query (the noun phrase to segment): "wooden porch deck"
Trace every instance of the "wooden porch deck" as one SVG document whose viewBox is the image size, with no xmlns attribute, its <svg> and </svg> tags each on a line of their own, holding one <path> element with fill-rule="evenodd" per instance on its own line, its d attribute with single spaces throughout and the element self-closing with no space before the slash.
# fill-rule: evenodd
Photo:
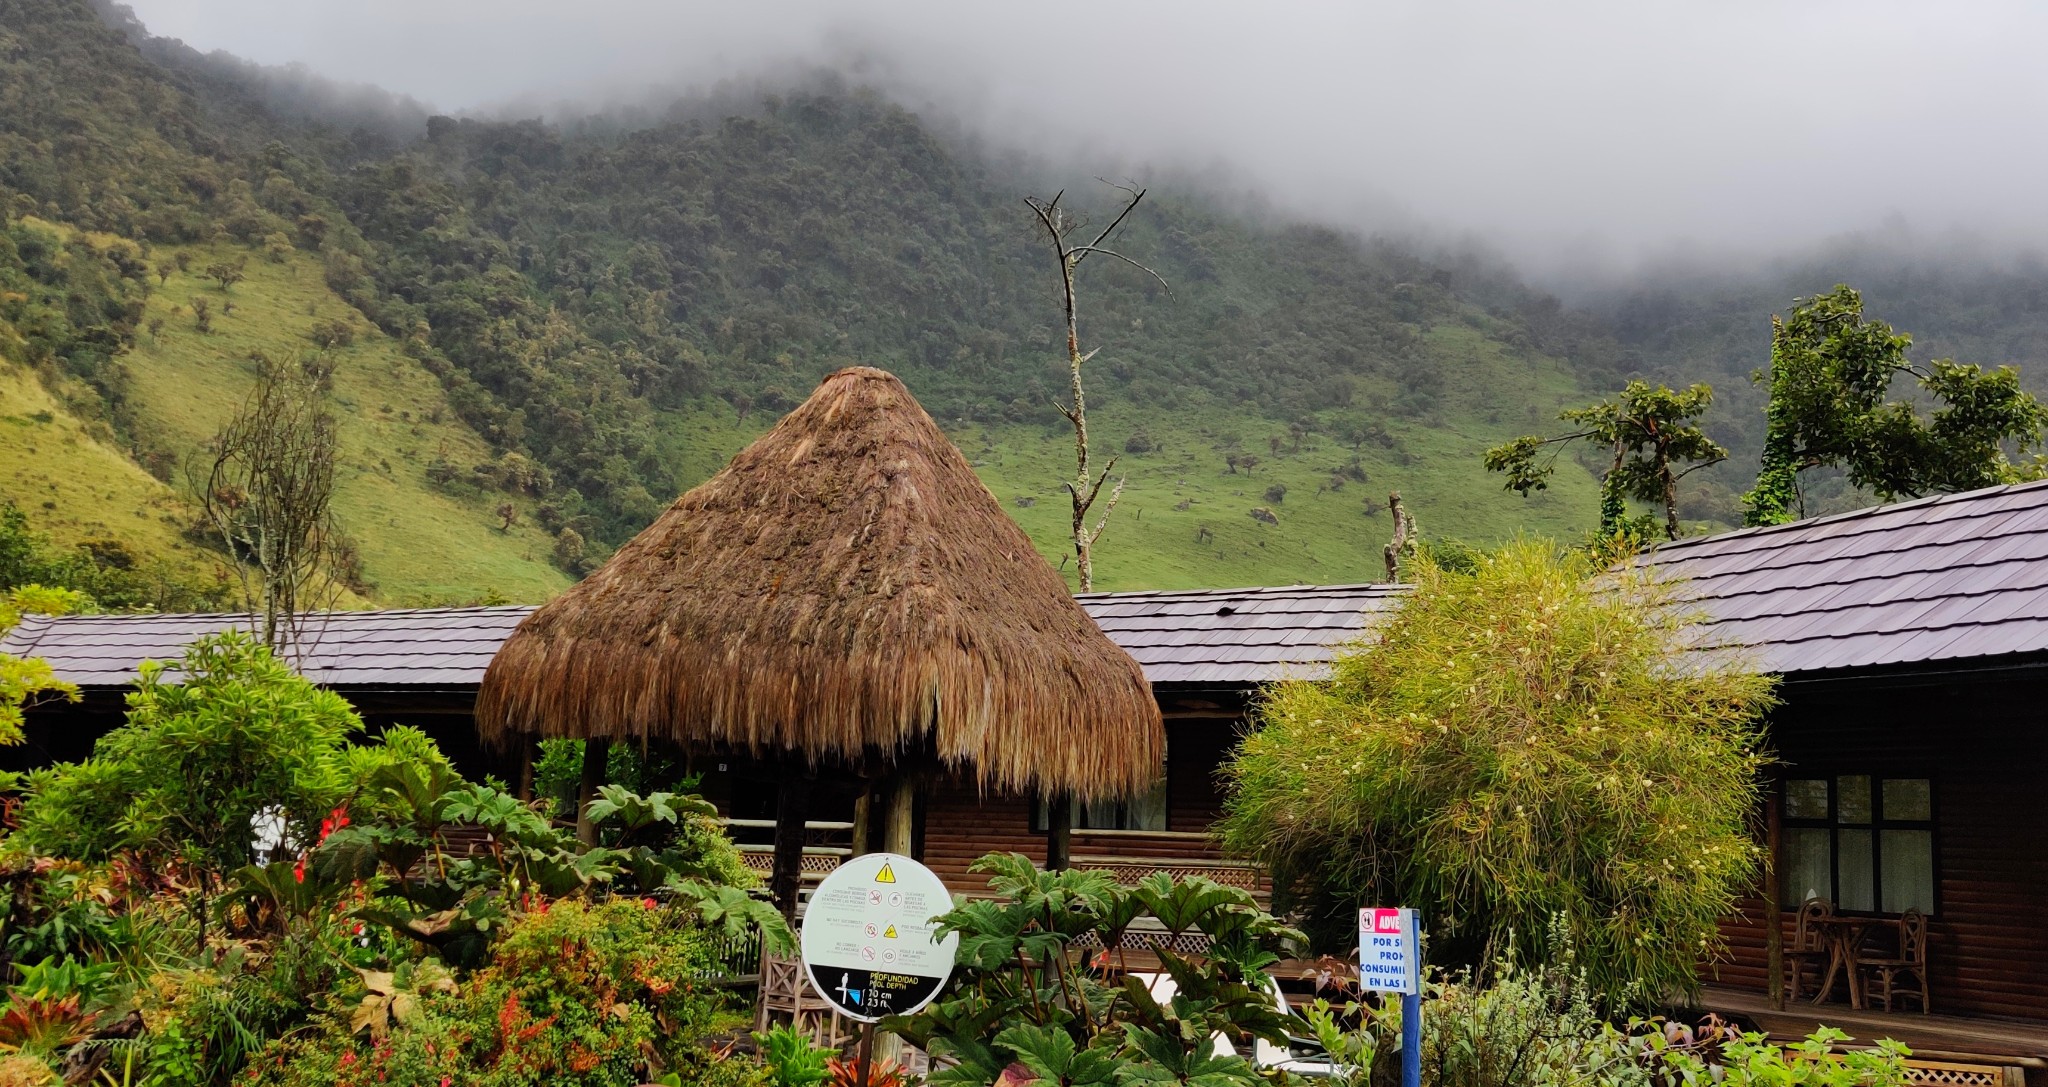
<svg viewBox="0 0 2048 1087">
<path fill-rule="evenodd" d="M 2048 1022 L 1853 1009 L 1841 1004 L 1815 1004 L 1802 1000 L 1781 1011 L 1772 1009 L 1765 993 L 1731 987 L 1705 986 L 1697 1010 L 1752 1024 L 1778 1042 L 1795 1042 L 1823 1024 L 1840 1029 L 1862 1045 L 1889 1037 L 1910 1046 L 1916 1060 L 1965 1064 L 1994 1064 L 2023 1070 L 2027 1087 L 2048 1087 Z"/>
</svg>

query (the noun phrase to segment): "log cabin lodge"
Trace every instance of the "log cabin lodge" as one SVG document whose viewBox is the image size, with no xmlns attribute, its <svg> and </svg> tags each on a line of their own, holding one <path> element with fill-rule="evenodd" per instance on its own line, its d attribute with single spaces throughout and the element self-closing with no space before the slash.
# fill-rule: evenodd
<svg viewBox="0 0 2048 1087">
<path fill-rule="evenodd" d="M 1767 729 L 1779 762 L 1760 823 L 1775 855 L 1776 902 L 1754 896 L 1725 924 L 1731 955 L 1706 967 L 1703 1006 L 1789 1036 L 1826 1021 L 1860 1038 L 1898 1037 L 1916 1048 L 1927 1083 L 2048 1084 L 2048 808 L 2034 792 L 2048 775 L 2048 482 L 1951 495 L 1664 545 L 1646 561 L 1681 578 L 1708 619 L 1705 653 L 1732 653 L 1783 680 Z M 1207 831 L 1222 803 L 1216 771 L 1248 724 L 1247 709 L 1264 683 L 1318 674 L 1332 651 L 1400 601 L 1400 586 L 1357 585 L 1089 593 L 1079 601 L 1104 632 L 1142 666 L 1166 721 L 1167 753 L 1155 787 L 1134 801 L 1076 808 L 1070 861 L 1127 878 L 1161 868 L 1264 891 L 1259 872 L 1219 854 Z M 517 780 L 519 769 L 479 745 L 472 715 L 479 683 L 492 656 L 530 608 L 478 607 L 333 613 L 310 625 L 294 662 L 305 675 L 347 696 L 372 727 L 401 722 L 423 727 L 463 769 Z M 85 697 L 31 710 L 27 744 L 0 754 L 17 765 L 80 758 L 115 723 L 141 660 L 175 658 L 190 639 L 242 621 L 221 615 L 107 615 L 26 619 L 0 642 L 0 652 L 44 658 Z M 1801 1001 L 1774 1008 L 1769 959 L 1800 940 L 1800 905 L 1825 898 L 1841 917 L 1883 927 L 1913 909 L 1926 917 L 1927 1008 L 1894 1011 Z M 1045 856 L 1047 816 L 1040 803 L 941 778 L 925 780 L 915 800 L 913 850 L 961 893 L 975 890 L 966 865 L 991 849 Z M 775 795 L 757 768 L 738 758 L 698 758 L 691 767 L 763 870 Z M 823 788 L 813 810 L 805 878 L 819 877 L 850 852 L 859 817 L 852 791 Z"/>
</svg>

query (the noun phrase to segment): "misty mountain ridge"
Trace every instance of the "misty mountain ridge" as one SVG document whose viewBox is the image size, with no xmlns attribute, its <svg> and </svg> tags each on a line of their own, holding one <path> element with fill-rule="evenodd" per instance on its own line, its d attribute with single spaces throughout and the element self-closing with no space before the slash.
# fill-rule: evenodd
<svg viewBox="0 0 2048 1087">
<path fill-rule="evenodd" d="M 36 368 L 75 412 L 164 478 L 193 453 L 191 428 L 168 425 L 146 365 L 176 371 L 220 354 L 220 339 L 154 330 L 180 306 L 148 272 L 169 254 L 233 251 L 315 275 L 393 360 L 439 382 L 449 418 L 500 458 L 528 457 L 540 475 L 433 454 L 361 470 L 411 482 L 472 510 L 515 509 L 528 560 L 579 574 L 836 368 L 859 361 L 896 370 L 960 443 L 1051 561 L 1062 561 L 1062 426 L 1051 400 L 1065 389 L 1053 271 L 1020 198 L 1072 184 L 1067 201 L 1106 215 L 1116 195 L 1078 171 L 913 112 L 835 73 L 804 73 L 773 93 L 737 83 L 665 106 L 557 122 L 435 116 L 409 100 L 152 39 L 120 8 L 91 13 L 80 0 L 0 0 L 0 181 L 11 214 L 65 223 L 140 246 L 132 258 L 103 247 L 59 270 L 16 246 L 17 279 L 61 291 L 10 357 Z M 1125 459 L 1133 490 L 1103 546 L 1106 586 L 1370 579 L 1388 526 L 1375 498 L 1403 489 L 1431 534 L 1490 540 L 1528 529 L 1572 537 L 1592 524 L 1593 477 L 1572 465 L 1551 493 L 1524 502 L 1479 469 L 1479 451 L 1639 375 L 1714 382 L 1725 394 L 1709 424 L 1737 454 L 1688 504 L 1688 519 L 1723 524 L 1752 464 L 1761 420 L 1746 375 L 1766 359 L 1770 310 L 1833 284 L 1841 258 L 1691 290 L 1676 272 L 1559 302 L 1479 245 L 1369 236 L 1272 213 L 1255 194 L 1203 191 L 1230 178 L 1161 171 L 1118 245 L 1168 279 L 1170 294 L 1137 270 L 1096 262 L 1084 272 L 1081 305 L 1099 442 Z M 1972 361 L 2007 361 L 1976 349 L 2038 351 L 2038 269 L 1928 268 L 1876 259 L 1857 267 L 1877 313 Z M 410 532 L 400 517 L 357 534 Z M 491 589 L 546 579 L 507 572 Z M 1912 296 L 1925 327 L 1890 303 Z"/>
</svg>

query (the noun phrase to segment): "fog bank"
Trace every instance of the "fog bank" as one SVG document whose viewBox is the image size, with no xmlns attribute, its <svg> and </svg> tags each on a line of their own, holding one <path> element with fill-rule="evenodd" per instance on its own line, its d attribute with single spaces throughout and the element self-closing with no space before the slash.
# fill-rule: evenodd
<svg viewBox="0 0 2048 1087">
<path fill-rule="evenodd" d="M 2019 2 L 1646 3 L 1567 0 L 1538 5 L 1440 0 L 1394 3 L 1082 3 L 1064 0 L 1021 6 L 918 0 L 856 6 L 825 0 L 681 4 L 659 0 L 405 0 L 134 0 L 150 31 L 270 64 L 300 63 L 328 78 L 377 85 L 445 110 L 547 112 L 568 101 L 594 107 L 827 65 L 960 120 L 997 142 L 1084 164 L 1139 162 L 1242 179 L 1281 209 L 1370 229 L 1416 226 L 1485 240 L 1545 279 L 1612 273 L 1644 262 L 1749 260 L 1887 223 L 2010 249 L 2048 239 L 2048 213 L 2039 197 L 2048 147 L 2033 137 L 2048 100 L 2048 69 L 2033 55 L 2048 36 L 2048 8 Z"/>
</svg>

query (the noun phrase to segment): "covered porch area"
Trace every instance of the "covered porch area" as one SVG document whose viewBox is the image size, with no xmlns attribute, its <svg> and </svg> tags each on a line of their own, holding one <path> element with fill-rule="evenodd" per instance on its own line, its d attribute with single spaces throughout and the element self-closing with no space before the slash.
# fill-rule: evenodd
<svg viewBox="0 0 2048 1087">
<path fill-rule="evenodd" d="M 1911 1047 L 1928 1069 L 1917 1083 L 2048 1085 L 2048 811 L 2038 801 L 2041 770 L 2048 765 L 2048 737 L 2039 726 L 2048 669 L 2030 661 L 1862 672 L 1856 675 L 1787 677 L 1768 729 L 1778 763 L 1760 822 L 1775 865 L 1767 886 L 1722 925 L 1732 955 L 1709 969 L 1700 1010 L 1765 1029 L 1776 1041 L 1796 1041 L 1824 1023 L 1868 1044 L 1889 1036 Z M 1881 964 L 1902 962 L 1890 1010 L 1882 997 Z"/>
</svg>

